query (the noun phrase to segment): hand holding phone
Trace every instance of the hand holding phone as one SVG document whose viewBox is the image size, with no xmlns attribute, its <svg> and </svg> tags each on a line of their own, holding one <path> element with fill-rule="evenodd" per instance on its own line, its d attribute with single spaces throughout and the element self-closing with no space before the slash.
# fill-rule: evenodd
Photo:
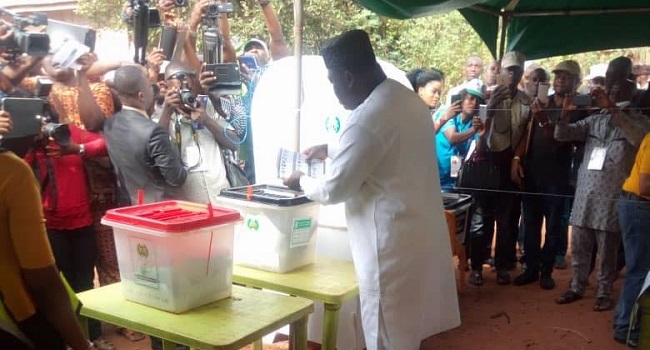
<svg viewBox="0 0 650 350">
<path fill-rule="evenodd" d="M 537 98 L 542 104 L 546 105 L 549 101 L 548 96 L 550 85 L 545 83 L 540 83 L 538 86 L 537 94 Z"/>
<path fill-rule="evenodd" d="M 225 63 L 221 64 L 206 64 L 204 67 L 204 71 L 212 71 L 214 79 L 208 89 L 210 93 L 229 94 L 236 94 L 241 93 L 241 78 L 240 69 L 238 65 L 234 63 Z"/>
<path fill-rule="evenodd" d="M 508 85 L 509 75 L 507 72 L 501 72 L 497 77 L 497 85 Z"/>
<path fill-rule="evenodd" d="M 2 139 L 3 135 L 8 133 L 11 132 L 13 124 L 12 125 L 12 120 L 8 112 L 4 111 L 0 111 L 0 139 Z"/>
<path fill-rule="evenodd" d="M 480 104 L 479 107 L 479 115 L 478 115 L 481 122 L 484 124 L 487 119 L 487 105 L 483 104 Z"/>
<path fill-rule="evenodd" d="M 571 103 L 575 106 L 585 107 L 593 105 L 592 104 L 592 98 L 590 95 L 586 94 L 579 94 L 581 95 L 576 95 L 571 99 Z"/>
<path fill-rule="evenodd" d="M 243 55 L 245 56 L 240 56 L 238 59 L 240 64 L 245 66 L 250 70 L 254 71 L 260 68 L 255 57 L 253 56 L 247 55 Z"/>
</svg>

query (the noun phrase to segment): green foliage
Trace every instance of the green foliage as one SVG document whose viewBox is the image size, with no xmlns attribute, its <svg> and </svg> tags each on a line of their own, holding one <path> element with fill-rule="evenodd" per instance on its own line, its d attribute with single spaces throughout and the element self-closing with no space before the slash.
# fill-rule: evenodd
<svg viewBox="0 0 650 350">
<path fill-rule="evenodd" d="M 119 0 L 78 0 L 78 6 L 75 12 L 84 17 L 97 28 L 102 29 L 120 29 L 124 28 L 124 24 L 121 21 L 120 17 L 122 6 L 125 1 Z"/>
<path fill-rule="evenodd" d="M 313 0 L 304 0 L 303 33 L 303 53 L 308 54 L 317 54 L 321 46 L 326 39 L 349 29 L 360 28 L 366 30 L 370 35 L 378 57 L 389 61 L 406 71 L 418 67 L 436 67 L 445 73 L 447 87 L 451 87 L 462 81 L 462 66 L 469 55 L 476 54 L 483 58 L 486 66 L 492 58 L 487 48 L 473 29 L 457 11 L 441 15 L 408 20 L 395 20 L 379 16 L 351 1 Z M 269 42 L 269 37 L 260 7 L 255 0 L 232 0 L 234 4 L 234 11 L 229 17 L 232 38 L 235 48 L 240 49 L 249 38 L 259 38 Z M 125 29 L 119 17 L 123 0 L 80 0 L 77 13 L 85 17 L 98 28 Z M 574 55 L 555 57 L 536 61 L 548 70 L 563 59 L 576 59 L 583 68 L 583 75 L 588 74 L 589 65 L 606 62 L 617 56 L 628 54 L 630 50 L 610 50 Z M 294 13 L 292 0 L 271 0 L 281 23 L 288 44 L 292 47 L 294 40 Z M 181 18 L 189 18 L 189 8 L 178 10 Z M 159 31 L 151 31 L 151 43 L 157 43 Z M 641 54 L 636 53 L 636 57 L 647 58 L 647 51 Z"/>
</svg>

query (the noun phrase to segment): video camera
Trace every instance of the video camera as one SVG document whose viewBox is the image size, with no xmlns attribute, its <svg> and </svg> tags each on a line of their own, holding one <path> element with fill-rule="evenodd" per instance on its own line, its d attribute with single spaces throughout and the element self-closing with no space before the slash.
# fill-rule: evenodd
<svg viewBox="0 0 650 350">
<path fill-rule="evenodd" d="M 211 1 L 207 8 L 204 16 L 208 17 L 209 18 L 215 18 L 220 15 L 218 14 L 225 13 L 229 13 L 233 12 L 233 7 L 232 3 L 217 3 L 215 0 Z"/>
<path fill-rule="evenodd" d="M 148 32 L 150 28 L 156 28 L 161 26 L 160 12 L 154 7 L 149 8 L 149 0 L 130 0 L 130 5 L 132 9 L 132 20 L 134 35 L 134 45 L 135 49 L 134 62 L 142 65 L 146 65 L 146 54 L 148 38 Z"/>
<path fill-rule="evenodd" d="M 35 13 L 26 18 L 15 14 L 1 7 L 0 8 L 0 15 L 6 14 L 12 17 L 12 23 L 4 23 L 9 24 L 12 35 L 7 39 L 0 42 L 0 50 L 8 51 L 14 58 L 24 53 L 31 56 L 45 56 L 49 53 L 50 45 L 50 39 L 48 34 L 32 32 L 26 32 L 25 29 L 29 26 L 47 26 L 48 20 L 46 13 Z"/>
<path fill-rule="evenodd" d="M 13 130 L 0 139 L 0 147 L 7 149 L 22 157 L 31 149 L 35 146 L 43 145 L 51 138 L 58 144 L 62 146 L 66 146 L 70 144 L 70 132 L 68 124 L 51 123 L 47 103 L 43 98 L 22 98 L 8 97 L 1 100 L 1 108 L 10 114 L 14 125 Z"/>
<path fill-rule="evenodd" d="M 236 94 L 241 93 L 241 78 L 238 64 L 234 63 L 223 63 L 223 38 L 218 26 L 219 14 L 224 13 L 229 13 L 233 11 L 233 5 L 230 3 L 218 3 L 212 0 L 208 5 L 202 22 L 205 27 L 202 37 L 203 57 L 205 65 L 205 69 L 213 72 L 217 80 L 210 88 L 210 93 L 221 94 Z"/>
</svg>

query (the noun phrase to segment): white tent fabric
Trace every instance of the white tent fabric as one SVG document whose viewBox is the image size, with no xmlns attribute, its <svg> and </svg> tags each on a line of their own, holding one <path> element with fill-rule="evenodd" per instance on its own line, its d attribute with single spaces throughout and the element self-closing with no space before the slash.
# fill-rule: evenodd
<svg viewBox="0 0 650 350">
<path fill-rule="evenodd" d="M 294 104 L 296 92 L 296 70 L 294 57 L 288 57 L 272 63 L 259 81 L 252 104 L 251 116 L 255 157 L 256 178 L 258 183 L 276 182 L 276 156 L 279 147 L 292 148 L 292 135 L 296 134 L 294 130 Z M 302 102 L 300 140 L 299 139 L 300 151 L 309 146 L 327 142 L 336 141 L 346 119 L 350 112 L 345 110 L 339 103 L 327 78 L 327 70 L 320 56 L 303 56 Z M 380 64 L 389 78 L 396 80 L 411 89 L 411 85 L 403 72 L 390 63 L 380 60 Z"/>
</svg>

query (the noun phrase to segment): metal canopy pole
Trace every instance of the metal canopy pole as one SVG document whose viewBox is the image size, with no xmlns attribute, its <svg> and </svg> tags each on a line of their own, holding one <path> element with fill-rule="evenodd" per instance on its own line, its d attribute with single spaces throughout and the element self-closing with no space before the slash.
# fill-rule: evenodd
<svg viewBox="0 0 650 350">
<path fill-rule="evenodd" d="M 296 84 L 294 112 L 294 119 L 295 132 L 292 147 L 295 151 L 300 151 L 301 119 L 302 84 L 302 61 L 303 17 L 303 0 L 294 0 L 294 53 L 296 64 Z"/>
<path fill-rule="evenodd" d="M 503 58 L 505 51 L 505 47 L 507 31 L 507 27 L 511 18 L 509 14 L 510 13 L 504 12 L 500 15 L 501 23 L 501 32 L 499 40 L 499 49 L 498 53 L 497 58 L 499 61 Z"/>
<path fill-rule="evenodd" d="M 499 51 L 498 58 L 500 60 L 502 59 L 505 52 L 505 47 L 507 32 L 507 28 L 512 17 L 512 13 L 513 13 L 520 0 L 511 0 L 509 4 L 505 7 L 503 9 L 500 14 L 501 22 L 501 31 Z"/>
</svg>

